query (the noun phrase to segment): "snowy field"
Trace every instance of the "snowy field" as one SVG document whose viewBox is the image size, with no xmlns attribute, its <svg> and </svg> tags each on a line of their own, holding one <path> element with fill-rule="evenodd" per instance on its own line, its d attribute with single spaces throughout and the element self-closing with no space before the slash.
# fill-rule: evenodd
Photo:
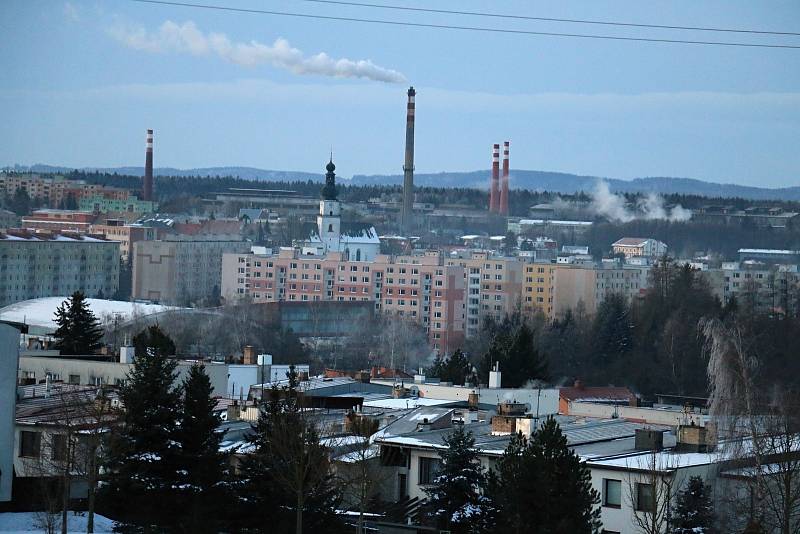
<svg viewBox="0 0 800 534">
<path fill-rule="evenodd" d="M 0 513 L 0 533 L 41 533 L 45 531 L 42 525 L 42 519 L 41 514 L 29 512 L 27 513 Z M 70 512 L 68 518 L 68 532 L 73 533 L 85 533 L 87 520 L 86 515 L 77 515 Z M 99 533 L 108 533 L 113 532 L 114 522 L 108 518 L 95 514 L 94 532 Z M 60 532 L 60 514 L 56 519 L 58 522 L 55 528 L 55 532 Z"/>
</svg>

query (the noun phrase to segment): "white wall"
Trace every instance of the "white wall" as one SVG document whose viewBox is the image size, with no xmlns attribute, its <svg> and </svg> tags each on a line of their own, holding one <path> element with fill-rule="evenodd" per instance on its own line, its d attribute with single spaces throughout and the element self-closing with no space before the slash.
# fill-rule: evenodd
<svg viewBox="0 0 800 534">
<path fill-rule="evenodd" d="M 601 517 L 603 529 L 622 534 L 640 534 L 641 532 L 633 515 L 643 513 L 635 511 L 635 498 L 632 494 L 635 490 L 636 482 L 649 483 L 652 479 L 652 475 L 625 470 L 605 469 L 590 465 L 592 487 L 600 494 Z M 672 499 L 674 503 L 676 494 L 683 489 L 691 476 L 699 475 L 708 481 L 712 473 L 711 466 L 702 465 L 698 466 L 681 468 L 676 470 L 672 484 Z M 603 506 L 605 501 L 604 488 L 604 479 L 621 480 L 621 508 Z"/>
<path fill-rule="evenodd" d="M 232 364 L 228 366 L 227 377 L 227 395 L 231 395 L 237 399 L 241 391 L 244 398 L 246 399 L 248 395 L 251 386 L 260 383 L 259 378 L 260 366 L 256 365 Z"/>
<path fill-rule="evenodd" d="M 569 415 L 607 418 L 616 417 L 635 420 L 653 424 L 659 424 L 675 426 L 680 425 L 686 425 L 705 426 L 708 419 L 708 414 L 692 413 L 687 413 L 680 410 L 664 409 L 645 407 L 617 406 L 585 402 L 569 402 L 568 411 Z"/>
<path fill-rule="evenodd" d="M 6 324 L 0 324 L 0 502 L 11 501 L 13 465 L 15 448 L 14 443 L 17 368 L 18 364 L 19 338 L 20 334 L 17 329 Z"/>
<path fill-rule="evenodd" d="M 116 362 L 108 362 L 72 359 L 63 357 L 54 358 L 50 357 L 32 357 L 24 356 L 19 359 L 19 373 L 21 377 L 23 372 L 34 373 L 36 381 L 44 380 L 47 373 L 52 373 L 56 379 L 69 383 L 69 375 L 80 375 L 79 383 L 83 385 L 95 384 L 95 379 L 100 379 L 103 384 L 116 385 L 118 381 L 125 380 L 133 365 Z M 214 396 L 225 396 L 228 382 L 228 365 L 206 364 L 205 369 L 210 378 Z M 176 369 L 179 383 L 185 378 L 193 362 L 180 361 Z M 18 373 L 14 372 L 10 375 L 16 377 Z"/>
</svg>

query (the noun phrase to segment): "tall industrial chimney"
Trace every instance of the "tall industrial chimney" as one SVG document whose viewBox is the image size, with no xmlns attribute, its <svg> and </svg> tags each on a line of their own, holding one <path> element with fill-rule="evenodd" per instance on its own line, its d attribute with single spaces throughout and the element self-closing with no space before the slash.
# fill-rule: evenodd
<svg viewBox="0 0 800 534">
<path fill-rule="evenodd" d="M 499 205 L 499 211 L 501 215 L 507 216 L 509 213 L 508 205 L 509 191 L 509 148 L 510 142 L 505 140 L 503 151 L 503 166 L 502 177 L 500 186 Z"/>
<path fill-rule="evenodd" d="M 403 195 L 402 218 L 402 227 L 405 232 L 411 231 L 413 221 L 413 211 L 414 189 L 413 179 L 414 165 L 414 135 L 415 113 L 415 98 L 416 92 L 413 86 L 408 89 L 406 136 L 404 172 Z"/>
<path fill-rule="evenodd" d="M 151 201 L 153 193 L 153 130 L 148 128 L 146 138 L 146 158 L 142 192 L 143 200 Z"/>
<path fill-rule="evenodd" d="M 492 161 L 492 170 L 490 188 L 490 200 L 489 211 L 493 213 L 499 212 L 500 200 L 499 181 L 500 177 L 499 168 L 499 144 L 493 144 Z"/>
</svg>

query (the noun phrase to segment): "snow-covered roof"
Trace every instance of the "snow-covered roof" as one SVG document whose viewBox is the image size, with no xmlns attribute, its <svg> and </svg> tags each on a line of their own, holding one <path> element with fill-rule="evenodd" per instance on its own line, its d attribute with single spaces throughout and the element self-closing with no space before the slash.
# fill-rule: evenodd
<svg viewBox="0 0 800 534">
<path fill-rule="evenodd" d="M 48 297 L 22 301 L 0 308 L 0 320 L 24 323 L 31 326 L 53 331 L 57 328 L 54 318 L 56 310 L 69 297 L 65 296 L 58 297 Z M 146 316 L 177 308 L 160 305 L 133 303 L 133 302 L 87 298 L 87 302 L 91 311 L 100 319 L 110 316 L 118 318 L 124 322 L 136 316 Z"/>
<path fill-rule="evenodd" d="M 791 250 L 771 249 L 742 248 L 740 248 L 737 253 L 756 254 L 786 255 L 793 255 L 800 254 L 800 251 Z"/>
<path fill-rule="evenodd" d="M 532 219 L 521 219 L 519 222 L 520 225 L 539 225 L 544 224 L 566 226 L 589 226 L 594 223 L 590 221 L 576 221 L 566 220 Z"/>
<path fill-rule="evenodd" d="M 411 409 L 423 406 L 435 406 L 451 404 L 459 401 L 435 399 L 424 397 L 416 398 L 389 398 L 367 401 L 363 403 L 363 407 L 389 409 Z"/>
</svg>

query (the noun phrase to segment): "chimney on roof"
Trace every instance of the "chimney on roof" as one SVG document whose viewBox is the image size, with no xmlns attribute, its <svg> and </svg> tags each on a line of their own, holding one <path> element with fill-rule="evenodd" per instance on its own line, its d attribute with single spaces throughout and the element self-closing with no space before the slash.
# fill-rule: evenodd
<svg viewBox="0 0 800 534">
<path fill-rule="evenodd" d="M 663 449 L 663 433 L 662 431 L 645 428 L 640 428 L 635 430 L 635 450 L 640 451 L 658 451 Z"/>
<path fill-rule="evenodd" d="M 489 372 L 489 389 L 501 389 L 501 373 L 499 367 L 499 362 L 495 362 L 493 369 Z"/>
<path fill-rule="evenodd" d="M 710 442 L 709 433 L 706 427 L 697 426 L 694 424 L 689 425 L 679 425 L 677 433 L 677 440 L 676 449 L 688 452 L 706 452 L 714 449 L 713 443 Z"/>
<path fill-rule="evenodd" d="M 256 363 L 256 351 L 254 347 L 250 345 L 246 345 L 243 349 L 243 364 L 248 365 L 252 365 Z"/>
</svg>

